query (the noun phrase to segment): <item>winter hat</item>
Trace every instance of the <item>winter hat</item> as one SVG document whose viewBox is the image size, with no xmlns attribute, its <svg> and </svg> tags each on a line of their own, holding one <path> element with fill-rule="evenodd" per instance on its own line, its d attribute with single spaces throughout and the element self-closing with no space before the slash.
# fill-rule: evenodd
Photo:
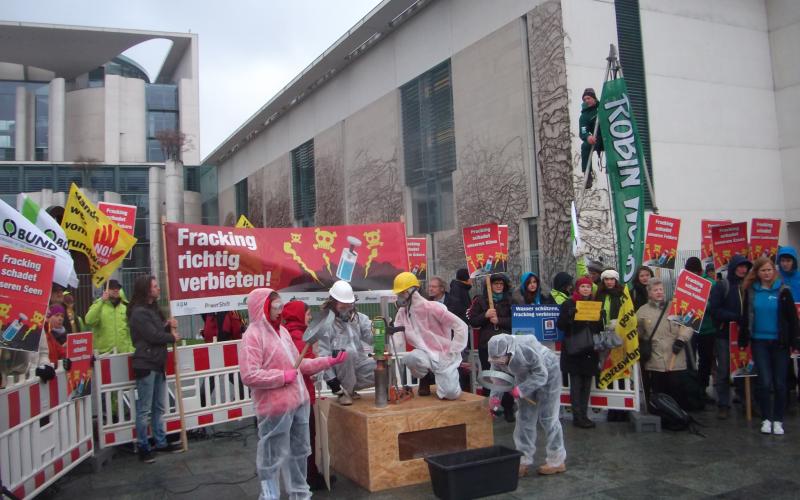
<svg viewBox="0 0 800 500">
<path fill-rule="evenodd" d="M 567 287 L 571 284 L 573 280 L 572 276 L 565 272 L 558 272 L 553 279 L 553 288 L 558 291 L 565 292 Z"/>
<path fill-rule="evenodd" d="M 605 267 L 602 262 L 595 260 L 590 260 L 587 264 L 587 270 L 590 271 L 594 272 L 601 273 Z"/>
<path fill-rule="evenodd" d="M 65 310 L 63 306 L 59 304 L 54 304 L 52 305 L 51 305 L 48 311 L 47 315 L 48 319 L 50 317 L 58 314 L 65 315 Z"/>
<path fill-rule="evenodd" d="M 573 300 L 584 300 L 584 298 L 580 295 L 578 290 L 580 286 L 585 284 L 591 286 L 594 284 L 590 278 L 586 277 L 582 277 L 577 280 L 575 284 L 575 288 L 572 296 Z"/>
<path fill-rule="evenodd" d="M 586 95 L 590 96 L 596 100 L 597 100 L 596 94 L 594 89 L 592 88 L 586 88 L 583 93 L 582 96 L 582 100 Z"/>
<path fill-rule="evenodd" d="M 619 273 L 616 271 L 612 269 L 607 269 L 601 273 L 601 280 L 603 280 L 607 278 L 612 278 L 619 282 Z"/>
<path fill-rule="evenodd" d="M 470 279 L 469 271 L 465 268 L 461 268 L 459 269 L 458 269 L 455 276 L 457 280 L 462 281 L 466 281 Z"/>
<path fill-rule="evenodd" d="M 685 263 L 685 269 L 699 276 L 703 274 L 703 270 L 701 261 L 698 257 L 692 256 L 687 259 Z"/>
<path fill-rule="evenodd" d="M 119 281 L 115 279 L 110 279 L 108 282 L 108 288 L 114 290 L 118 290 L 122 288 L 122 287 Z"/>
</svg>

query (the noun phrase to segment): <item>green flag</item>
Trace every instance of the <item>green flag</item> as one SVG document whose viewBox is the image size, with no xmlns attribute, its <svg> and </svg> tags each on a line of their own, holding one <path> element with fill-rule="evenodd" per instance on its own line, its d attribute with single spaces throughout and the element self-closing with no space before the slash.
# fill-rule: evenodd
<svg viewBox="0 0 800 500">
<path fill-rule="evenodd" d="M 633 278 L 637 269 L 641 264 L 644 241 L 644 158 L 624 79 L 620 78 L 605 82 L 603 89 L 598 115 L 605 151 L 616 230 L 618 263 L 618 269 L 622 282 L 627 283 Z"/>
</svg>

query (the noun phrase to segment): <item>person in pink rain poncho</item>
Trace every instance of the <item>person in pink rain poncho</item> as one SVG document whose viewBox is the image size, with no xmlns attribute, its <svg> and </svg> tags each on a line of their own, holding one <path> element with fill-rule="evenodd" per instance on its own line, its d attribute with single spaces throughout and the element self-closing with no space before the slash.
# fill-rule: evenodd
<svg viewBox="0 0 800 500">
<path fill-rule="evenodd" d="M 282 300 L 278 294 L 268 287 L 252 290 L 247 299 L 250 323 L 244 334 L 240 356 L 240 369 L 243 381 L 252 391 L 252 397 L 258 422 L 257 469 L 261 483 L 261 499 L 280 499 L 279 474 L 283 476 L 285 489 L 291 499 L 302 499 L 312 497 L 306 479 L 307 458 L 310 453 L 309 434 L 309 396 L 306 387 L 294 366 L 299 354 L 288 331 L 281 324 Z M 304 358 L 299 366 L 300 375 L 311 375 L 343 362 L 348 358 L 344 351 L 336 357 Z"/>
</svg>

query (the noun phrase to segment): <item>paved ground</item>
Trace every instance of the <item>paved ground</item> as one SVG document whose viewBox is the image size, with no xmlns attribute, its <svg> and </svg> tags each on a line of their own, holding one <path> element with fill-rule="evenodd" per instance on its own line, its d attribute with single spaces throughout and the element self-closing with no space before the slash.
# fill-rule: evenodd
<svg viewBox="0 0 800 500">
<path fill-rule="evenodd" d="M 599 423 L 595 430 L 574 429 L 569 421 L 563 421 L 568 456 L 566 473 L 552 477 L 528 477 L 521 479 L 517 491 L 496 498 L 531 498 L 656 499 L 731 498 L 776 500 L 786 498 L 800 498 L 800 420 L 796 403 L 787 414 L 786 436 L 766 436 L 759 433 L 757 419 L 750 424 L 738 413 L 726 422 L 717 422 L 715 410 L 696 413 L 696 419 L 708 425 L 701 430 L 707 437 L 665 431 L 659 434 L 636 434 L 628 423 Z M 257 498 L 259 490 L 254 468 L 256 438 L 253 424 L 241 422 L 237 425 L 218 426 L 217 431 L 229 431 L 213 438 L 191 441 L 189 453 L 160 456 L 154 465 L 142 464 L 132 455 L 120 451 L 100 473 L 92 473 L 89 464 L 82 464 L 40 497 L 50 499 L 149 499 L 182 498 L 195 500 Z M 429 484 L 370 494 L 340 476 L 332 492 L 315 493 L 316 498 L 340 498 L 413 499 L 434 498 Z M 495 443 L 513 446 L 511 436 L 513 424 L 495 422 Z"/>
</svg>

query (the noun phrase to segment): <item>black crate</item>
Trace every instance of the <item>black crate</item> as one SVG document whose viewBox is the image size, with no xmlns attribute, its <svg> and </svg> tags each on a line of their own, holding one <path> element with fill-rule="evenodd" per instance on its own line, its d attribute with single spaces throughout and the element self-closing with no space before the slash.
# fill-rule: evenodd
<svg viewBox="0 0 800 500">
<path fill-rule="evenodd" d="M 521 452 L 501 446 L 488 447 L 431 456 L 425 458 L 429 468 L 434 494 L 443 500 L 455 500 L 475 498 L 517 490 L 519 468 Z"/>
</svg>

